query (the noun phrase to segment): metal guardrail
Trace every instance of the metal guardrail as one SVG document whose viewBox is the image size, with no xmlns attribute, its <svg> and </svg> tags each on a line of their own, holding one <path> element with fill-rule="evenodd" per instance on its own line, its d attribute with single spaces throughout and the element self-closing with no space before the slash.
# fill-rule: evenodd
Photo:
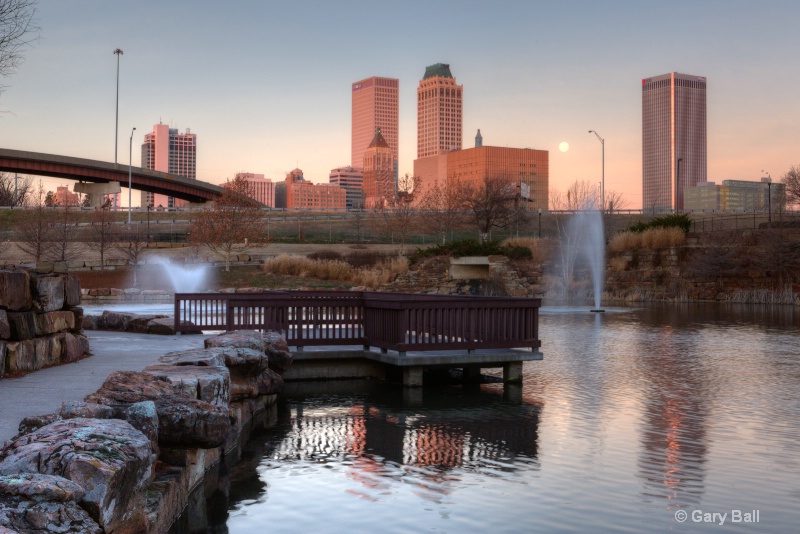
<svg viewBox="0 0 800 534">
<path fill-rule="evenodd" d="M 542 300 L 533 298 L 483 297 L 340 291 L 271 291 L 260 293 L 228 294 L 214 293 L 175 294 L 175 332 L 252 329 L 277 331 L 285 336 L 289 345 L 298 347 L 309 346 L 362 345 L 403 353 L 407 351 L 462 350 L 505 348 L 537 348 L 542 345 L 538 337 L 538 315 Z"/>
</svg>

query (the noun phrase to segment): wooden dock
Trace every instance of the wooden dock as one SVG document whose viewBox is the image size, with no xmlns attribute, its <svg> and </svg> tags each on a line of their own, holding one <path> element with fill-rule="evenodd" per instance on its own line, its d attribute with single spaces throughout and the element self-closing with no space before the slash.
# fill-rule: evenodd
<svg viewBox="0 0 800 534">
<path fill-rule="evenodd" d="M 362 376 L 384 377 L 386 366 L 402 369 L 403 384 L 410 387 L 422 385 L 422 372 L 430 368 L 462 368 L 466 377 L 478 373 L 483 368 L 503 368 L 505 382 L 521 382 L 523 361 L 542 360 L 538 335 L 538 314 L 542 300 L 529 298 L 485 297 L 346 291 L 269 291 L 261 293 L 208 293 L 175 295 L 175 332 L 250 329 L 269 330 L 281 333 L 294 350 L 295 363 L 286 376 L 287 380 L 350 378 Z"/>
</svg>

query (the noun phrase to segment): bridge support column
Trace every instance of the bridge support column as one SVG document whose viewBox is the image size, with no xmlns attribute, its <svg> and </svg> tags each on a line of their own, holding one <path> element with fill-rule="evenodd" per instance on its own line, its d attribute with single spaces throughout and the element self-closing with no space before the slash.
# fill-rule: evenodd
<svg viewBox="0 0 800 534">
<path fill-rule="evenodd" d="M 73 187 L 74 192 L 89 195 L 89 205 L 92 207 L 101 207 L 104 201 L 103 197 L 106 195 L 117 194 L 122 190 L 119 182 L 111 182 L 107 183 L 76 183 Z"/>
<path fill-rule="evenodd" d="M 423 367 L 403 367 L 403 387 L 421 387 L 423 384 Z"/>
<path fill-rule="evenodd" d="M 522 383 L 522 362 L 506 362 L 503 366 L 503 379 L 505 383 Z"/>
</svg>

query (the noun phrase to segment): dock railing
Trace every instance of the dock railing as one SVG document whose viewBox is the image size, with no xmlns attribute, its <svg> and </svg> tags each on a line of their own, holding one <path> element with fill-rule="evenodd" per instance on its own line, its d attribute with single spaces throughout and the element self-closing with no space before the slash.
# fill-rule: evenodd
<svg viewBox="0 0 800 534">
<path fill-rule="evenodd" d="M 541 344 L 538 338 L 538 315 L 541 299 L 528 298 L 461 296 L 349 291 L 268 291 L 259 293 L 180 293 L 175 295 L 175 329 L 177 333 L 217 330 L 229 331 L 244 329 L 271 330 L 285 335 L 288 345 L 297 347 L 312 346 L 359 345 L 395 351 L 469 350 L 503 348 L 538 348 Z"/>
</svg>

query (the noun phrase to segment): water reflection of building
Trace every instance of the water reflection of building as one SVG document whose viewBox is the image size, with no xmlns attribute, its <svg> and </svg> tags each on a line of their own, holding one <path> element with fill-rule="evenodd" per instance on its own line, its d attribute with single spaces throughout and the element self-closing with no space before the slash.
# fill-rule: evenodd
<svg viewBox="0 0 800 534">
<path fill-rule="evenodd" d="M 487 461 L 512 463 L 519 455 L 531 460 L 537 457 L 538 406 L 511 407 L 504 412 L 465 408 L 457 411 L 443 410 L 439 412 L 409 413 L 365 404 L 346 408 L 328 408 L 318 414 L 298 406 L 292 417 L 292 432 L 276 446 L 270 458 L 280 461 L 350 461 L 350 477 L 371 488 L 381 485 L 381 477 L 408 476 L 407 472 L 396 466 L 426 468 L 413 471 L 414 476 L 435 482 L 440 490 L 446 492 L 447 485 L 442 485 L 444 473 L 453 468 L 478 468 Z"/>
<path fill-rule="evenodd" d="M 662 498 L 667 500 L 671 508 L 684 507 L 699 504 L 704 493 L 705 465 L 707 453 L 706 420 L 708 413 L 708 397 L 702 363 L 703 351 L 693 350 L 685 332 L 664 324 L 672 324 L 661 317 L 657 338 L 648 340 L 651 344 L 650 356 L 641 360 L 641 370 L 647 386 L 643 393 L 643 426 L 641 436 L 641 453 L 638 463 L 639 475 L 644 485 L 643 494 L 646 498 Z"/>
</svg>

